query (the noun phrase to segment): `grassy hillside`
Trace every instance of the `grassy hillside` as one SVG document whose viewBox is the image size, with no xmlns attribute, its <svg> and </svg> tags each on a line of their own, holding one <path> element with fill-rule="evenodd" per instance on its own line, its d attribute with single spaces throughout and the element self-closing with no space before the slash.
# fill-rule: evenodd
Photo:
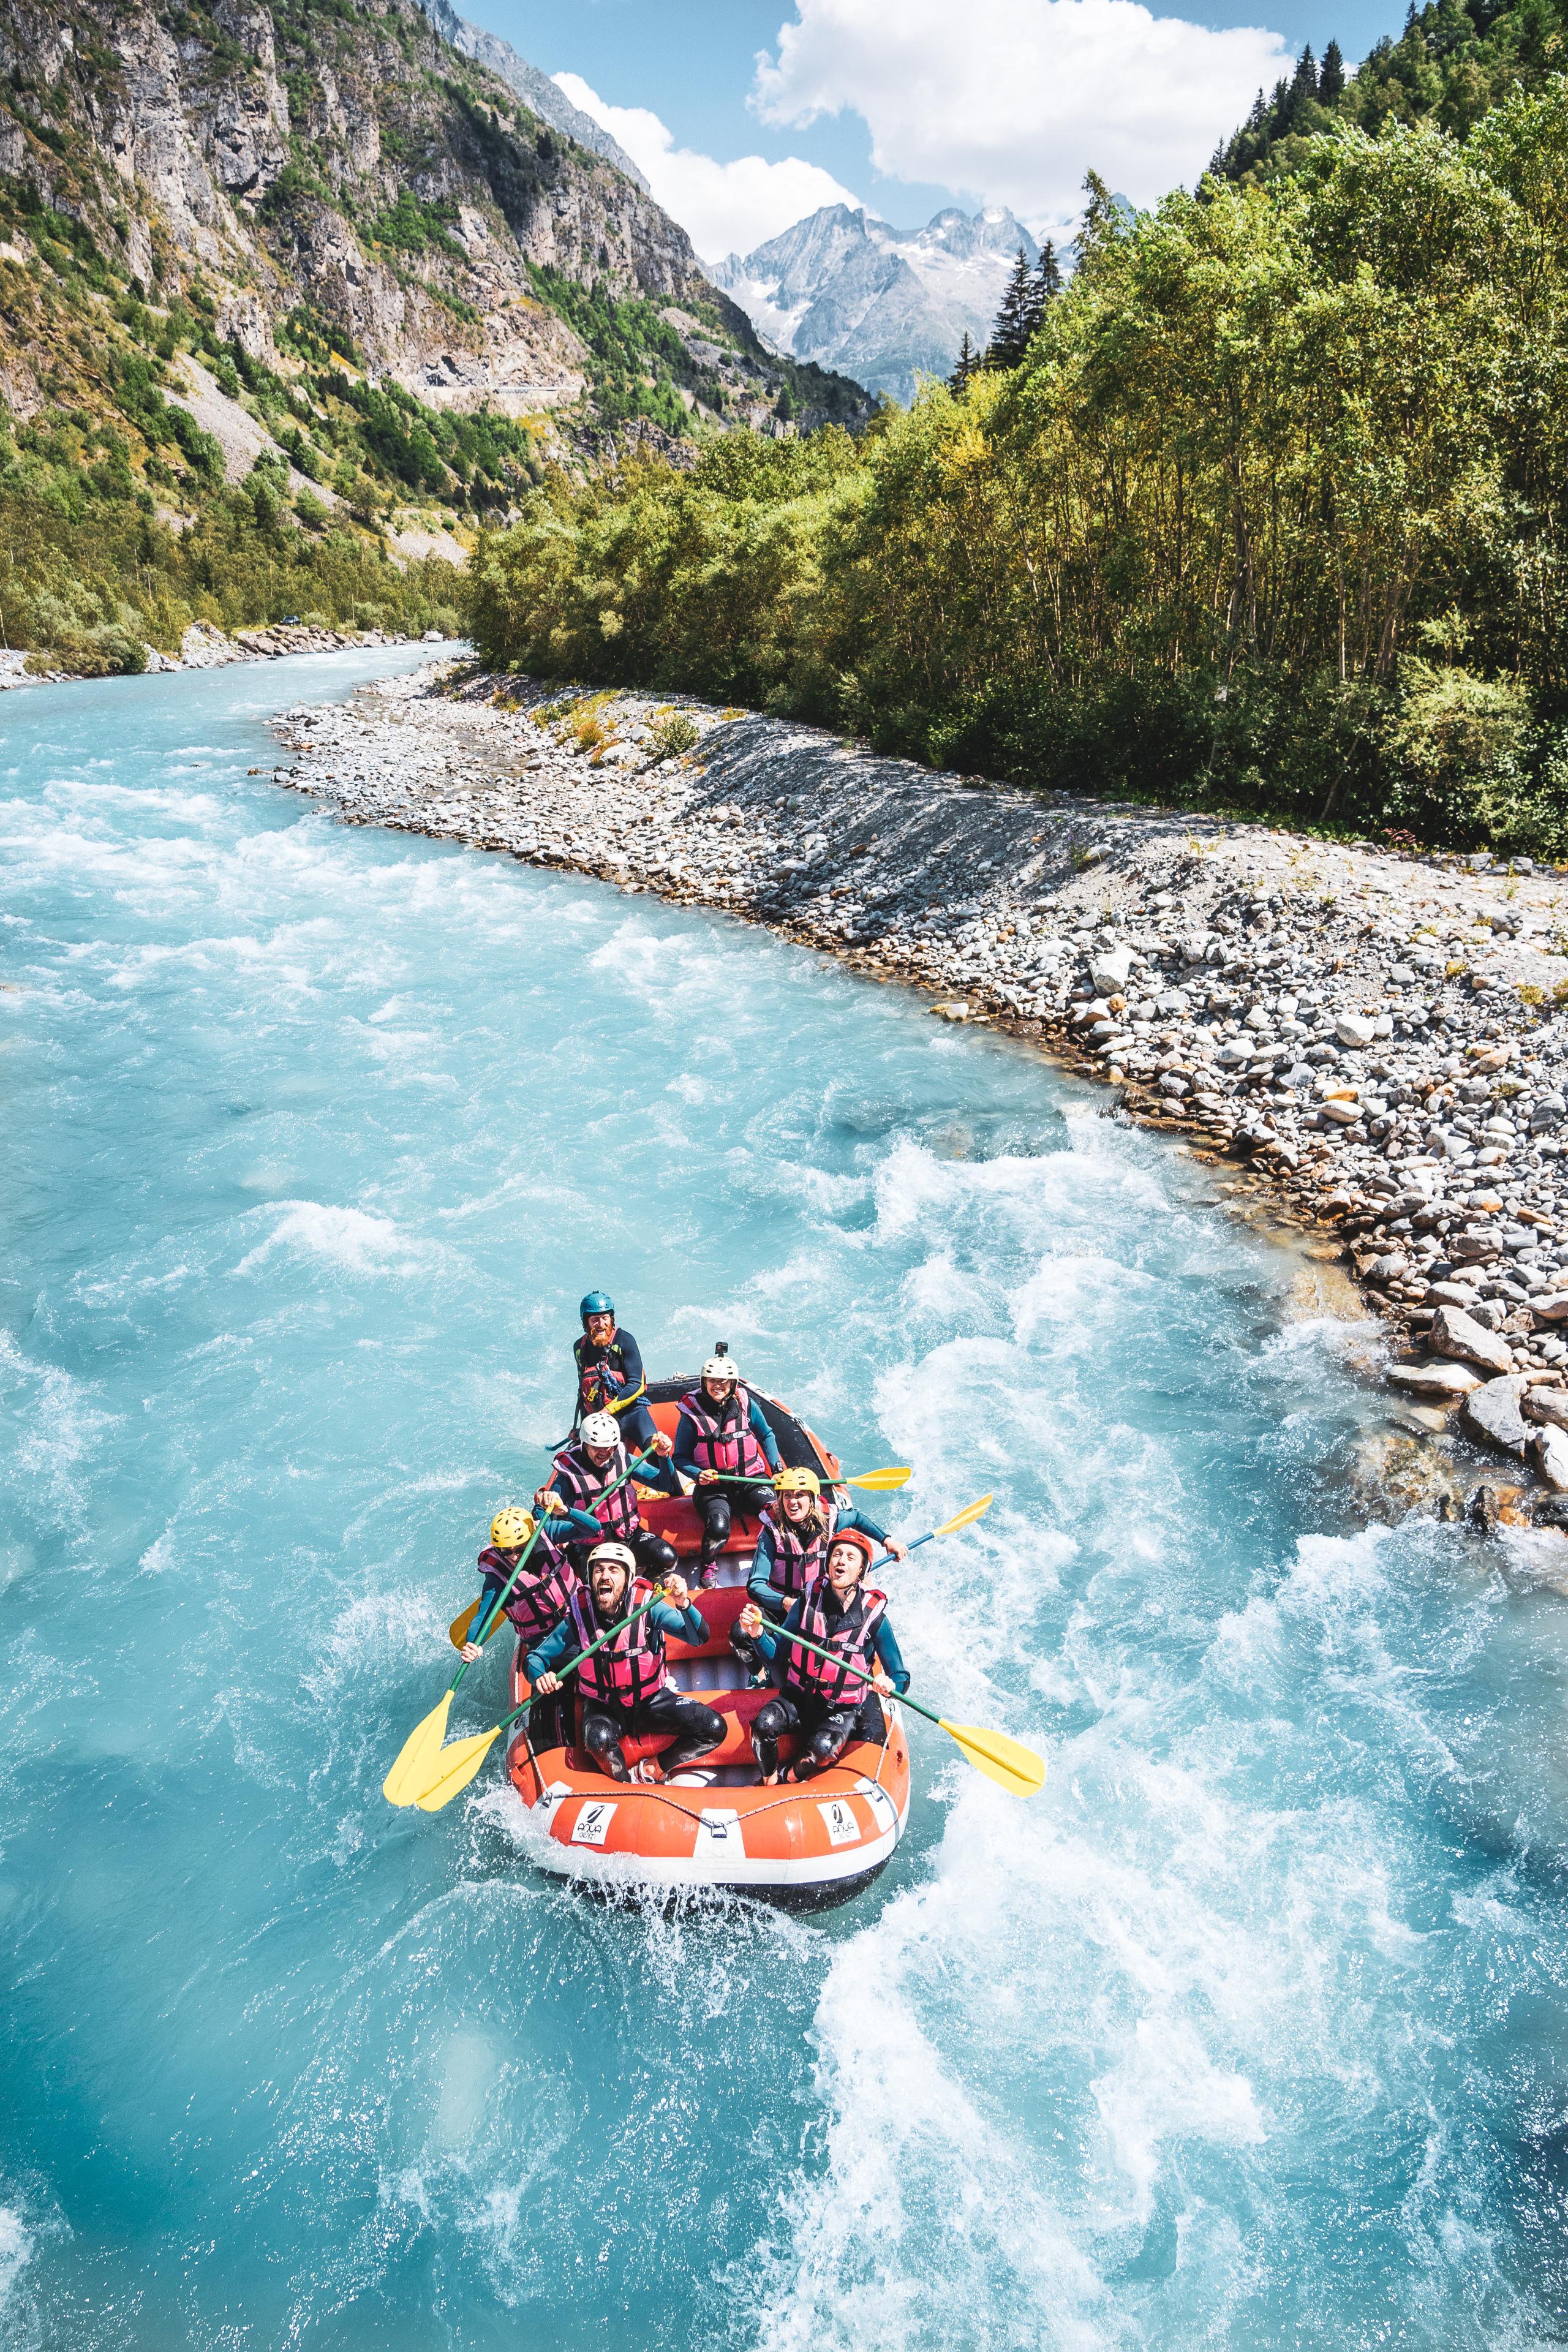
<svg viewBox="0 0 1568 2352">
<path fill-rule="evenodd" d="M 1568 613 L 1560 557 L 1568 514 L 1568 82 L 1496 109 L 1461 142 L 1429 122 L 1309 142 L 1293 174 L 1205 187 L 1129 221 L 1103 191 L 1090 204 L 1079 267 L 1016 369 L 977 374 L 961 394 L 935 388 L 857 444 L 830 434 L 799 450 L 716 453 L 687 478 L 651 464 L 616 482 L 534 490 L 512 530 L 488 536 L 472 589 L 473 625 L 489 656 L 557 675 L 673 685 L 818 718 L 926 759 L 1039 782 L 1289 814 L 1295 821 L 1568 856 Z"/>
</svg>

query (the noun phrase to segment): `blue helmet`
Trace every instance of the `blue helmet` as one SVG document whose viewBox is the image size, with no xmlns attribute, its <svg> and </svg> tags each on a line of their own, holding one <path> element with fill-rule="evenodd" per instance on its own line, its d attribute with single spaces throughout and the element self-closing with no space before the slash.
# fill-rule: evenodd
<svg viewBox="0 0 1568 2352">
<path fill-rule="evenodd" d="M 583 1297 L 580 1306 L 580 1316 L 584 1331 L 591 1316 L 608 1314 L 613 1318 L 616 1312 L 613 1300 L 603 1291 L 591 1291 Z"/>
</svg>

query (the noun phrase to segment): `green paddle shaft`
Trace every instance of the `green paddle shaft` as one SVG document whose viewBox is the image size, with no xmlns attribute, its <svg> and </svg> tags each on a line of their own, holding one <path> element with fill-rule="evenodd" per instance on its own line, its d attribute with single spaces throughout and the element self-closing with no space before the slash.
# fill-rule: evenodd
<svg viewBox="0 0 1568 2352">
<path fill-rule="evenodd" d="M 489 1613 L 478 1631 L 470 1631 L 470 1638 L 482 1648 L 487 1642 L 528 1559 L 544 1528 L 545 1514 L 542 1514 L 533 1535 L 524 1548 L 511 1573 Z M 616 1492 L 645 1465 L 657 1449 L 651 1446 L 629 1463 L 627 1468 L 602 1492 L 597 1499 L 601 1502 Z M 463 1661 L 448 1688 L 455 1692 L 472 1661 Z"/>
<path fill-rule="evenodd" d="M 782 1626 L 778 1629 L 779 1641 L 803 1647 L 830 1663 L 844 1665 L 849 1664 L 840 1654 L 828 1651 L 797 1633 L 786 1633 Z M 932 1721 L 941 1723 L 942 1719 L 935 1712 L 909 1698 L 906 1694 L 899 1694 L 900 1704 L 908 1705 Z M 849 1670 L 858 1678 L 866 1682 L 868 1690 L 874 1688 L 868 1675 L 852 1666 Z"/>
<path fill-rule="evenodd" d="M 649 1599 L 602 1634 L 583 1651 L 554 1671 L 559 1680 L 576 1669 L 584 1661 L 651 1608 L 662 1596 L 662 1591 L 656 1591 Z M 531 1698 L 500 1720 L 497 1731 L 503 1729 L 528 1711 L 532 1703 Z"/>
</svg>

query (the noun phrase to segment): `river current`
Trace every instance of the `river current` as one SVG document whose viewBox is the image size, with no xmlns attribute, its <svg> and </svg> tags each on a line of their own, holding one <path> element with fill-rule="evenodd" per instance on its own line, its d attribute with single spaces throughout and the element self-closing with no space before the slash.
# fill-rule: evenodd
<svg viewBox="0 0 1568 2352">
<path fill-rule="evenodd" d="M 1384 1408 L 1345 1363 L 1343 1330 L 1289 1315 L 1289 1257 L 1220 1215 L 1205 1172 L 1007 1043 L 939 1027 L 916 1003 L 738 925 L 445 845 L 342 825 L 270 785 L 267 714 L 413 659 L 398 653 L 16 693 L 0 701 L 0 1615 L 5 1706 L 0 1759 L 0 2339 L 17 2347 L 689 2352 L 1531 2346 L 1562 2341 L 1568 2146 L 1563 1629 L 1552 1558 L 1422 1523 L 1368 1528 L 1348 1502 L 1351 1459 Z M 673 1915 L 601 1907 L 534 1870 L 496 1769 L 438 1817 L 384 1806 L 385 1765 L 450 1671 L 444 1634 L 496 1504 L 531 1489 L 567 1417 L 577 1295 L 605 1284 L 658 1371 L 691 1368 L 717 1338 L 856 1460 L 917 1465 L 887 1517 L 910 1534 L 994 1489 L 983 1525 L 891 1572 L 892 1612 L 919 1694 L 1045 1750 L 1047 1788 L 1020 1806 L 918 1721 L 910 1834 L 872 1892 L 815 1920 L 742 1906 Z M 454 1728 L 493 1721 L 505 1679 L 494 1653 L 462 1692 Z"/>
</svg>

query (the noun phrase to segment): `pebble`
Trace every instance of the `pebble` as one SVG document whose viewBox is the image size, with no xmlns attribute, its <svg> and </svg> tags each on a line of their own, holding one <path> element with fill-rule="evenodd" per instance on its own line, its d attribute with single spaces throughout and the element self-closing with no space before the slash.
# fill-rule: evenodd
<svg viewBox="0 0 1568 2352">
<path fill-rule="evenodd" d="M 348 706 L 289 714 L 279 730 L 299 760 L 279 781 L 330 799 L 345 820 L 426 833 L 732 913 L 927 993 L 942 1018 L 1007 1028 L 1118 1088 L 1118 1111 L 1234 1164 L 1289 1219 L 1336 1242 L 1385 1327 L 1389 1378 L 1435 1359 L 1542 1384 L 1568 1361 L 1568 876 L 1479 859 L 1325 843 L 1265 826 L 938 774 L 795 722 L 637 692 L 591 696 L 448 660 L 362 690 Z M 697 730 L 690 751 L 661 757 L 657 737 L 675 709 Z"/>
</svg>

